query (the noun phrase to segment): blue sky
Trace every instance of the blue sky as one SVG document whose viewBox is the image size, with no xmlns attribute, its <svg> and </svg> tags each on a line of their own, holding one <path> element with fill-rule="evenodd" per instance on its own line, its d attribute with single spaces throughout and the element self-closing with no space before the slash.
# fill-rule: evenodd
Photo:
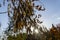
<svg viewBox="0 0 60 40">
<path fill-rule="evenodd" d="M 0 14 L 0 20 L 1 26 L 0 31 L 0 35 L 2 35 L 3 30 L 8 26 L 7 22 L 8 24 L 8 18 L 7 13 L 5 14 Z M 7 3 L 7 1 L 5 6 L 1 5 L 2 6 L 1 8 L 0 6 L 0 12 L 4 12 L 7 11 L 7 5 L 6 7 Z M 2 5 L 3 3 L 2 2 L 4 1 L 2 0 L 0 0 L 0 2 Z"/>
<path fill-rule="evenodd" d="M 41 2 L 45 5 L 43 6 L 47 9 L 44 11 L 39 11 L 41 12 L 37 11 L 36 13 L 41 13 L 42 17 L 41 18 L 43 22 L 43 26 L 44 25 L 48 28 L 52 27 L 51 26 L 51 24 L 56 24 L 60 23 L 60 0 L 41 0 Z M 2 33 L 2 32 L 8 25 L 8 18 L 7 13 L 5 14 L 0 14 L 0 21 L 2 25 L 0 26 L 2 26 L 0 31 L 2 31 L 0 33 Z M 1 9 L 0 7 L 0 12 L 5 11 L 7 11 L 7 6 L 4 6 L 2 5 Z M 0 0 L 0 3 L 2 3 L 2 0 Z M 7 3 L 5 4 L 7 5 Z"/>
<path fill-rule="evenodd" d="M 42 0 L 42 2 L 44 5 L 46 9 L 45 11 L 41 13 L 42 15 L 42 19 L 44 20 L 43 22 L 44 26 L 45 24 L 47 28 L 50 28 L 51 26 L 51 24 L 56 24 L 60 23 L 60 0 Z"/>
</svg>

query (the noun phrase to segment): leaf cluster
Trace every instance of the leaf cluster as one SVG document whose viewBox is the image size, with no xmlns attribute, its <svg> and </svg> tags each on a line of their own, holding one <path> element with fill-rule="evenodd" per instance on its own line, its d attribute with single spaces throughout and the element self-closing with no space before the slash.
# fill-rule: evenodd
<svg viewBox="0 0 60 40">
<path fill-rule="evenodd" d="M 23 27 L 27 28 L 33 26 L 33 27 L 37 26 L 37 23 L 41 24 L 43 22 L 39 21 L 38 17 L 39 18 L 42 16 L 40 14 L 36 15 L 35 14 L 35 10 L 33 9 L 37 9 L 38 11 L 43 10 L 41 11 L 46 10 L 44 9 L 46 8 L 42 9 L 42 6 L 37 5 L 36 7 L 34 1 L 40 1 L 38 0 L 6 0 L 11 3 L 8 4 L 8 14 L 10 22 L 12 22 L 13 26 L 12 24 L 13 30 L 15 32 L 18 30 L 22 29 Z M 11 23 L 9 24 L 10 26 L 11 28 Z"/>
</svg>

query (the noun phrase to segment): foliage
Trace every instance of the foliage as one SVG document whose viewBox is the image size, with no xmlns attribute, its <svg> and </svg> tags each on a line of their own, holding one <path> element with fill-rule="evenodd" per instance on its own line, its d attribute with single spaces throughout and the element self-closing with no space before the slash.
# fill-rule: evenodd
<svg viewBox="0 0 60 40">
<path fill-rule="evenodd" d="M 7 0 L 8 3 L 8 17 L 9 17 L 9 23 L 8 24 L 9 25 L 6 31 L 5 32 L 7 34 L 8 38 L 7 38 L 8 40 L 26 40 L 26 35 L 22 33 L 22 34 L 21 33 L 17 34 L 16 36 L 14 35 L 13 37 L 12 34 L 14 34 L 15 33 L 16 34 L 17 32 L 20 32 L 20 30 L 22 30 L 25 27 L 27 34 L 28 35 L 28 32 L 29 34 L 31 33 L 31 29 L 29 28 L 34 27 L 34 28 L 38 28 L 38 23 L 41 24 L 42 22 L 39 19 L 42 16 L 39 14 L 37 15 L 35 14 L 35 10 L 34 9 L 37 9 L 38 11 L 44 11 L 45 10 L 45 8 L 42 8 L 42 5 L 35 5 L 34 1 L 39 1 L 39 0 Z M 3 3 L 5 5 L 5 0 L 4 1 Z M 31 36 L 31 38 L 33 37 Z M 11 34 L 11 35 L 10 34 Z M 28 37 L 28 36 L 27 36 Z"/>
<path fill-rule="evenodd" d="M 9 35 L 7 39 L 8 40 L 26 40 L 27 34 L 23 33 L 24 34 L 17 34 L 16 36 L 14 35 L 15 36 Z"/>
<path fill-rule="evenodd" d="M 35 12 L 36 10 L 35 9 L 39 10 L 37 11 L 44 11 L 46 9 L 41 7 L 43 6 L 41 5 L 35 5 L 35 3 L 33 2 L 38 1 L 40 0 L 7 0 L 7 3 L 8 1 L 8 12 L 7 10 L 8 14 L 9 20 L 8 26 L 9 24 L 7 31 L 6 29 L 5 33 L 8 34 L 8 38 L 6 39 L 11 40 L 26 40 L 26 35 L 22 33 L 21 35 L 21 33 L 16 35 L 17 36 L 13 35 L 15 36 L 9 35 L 11 32 L 11 35 L 13 31 L 13 34 L 19 32 L 21 31 L 19 30 L 22 30 L 25 26 L 26 31 L 27 29 L 27 34 L 28 36 L 27 37 L 29 36 L 34 40 L 33 37 L 34 39 L 34 34 L 33 36 L 31 35 L 32 36 L 28 35 L 28 33 L 30 34 L 31 33 L 31 29 L 29 28 L 33 27 L 38 29 L 38 25 L 39 27 L 38 23 L 41 24 L 42 22 L 38 19 L 42 16 L 40 14 L 36 15 Z M 4 0 L 3 3 L 4 6 L 5 4 L 5 2 L 6 0 Z M 30 40 L 31 40 L 31 39 L 30 38 Z"/>
<path fill-rule="evenodd" d="M 60 26 L 57 25 L 56 28 L 52 23 L 52 27 L 49 32 L 49 38 L 46 40 L 60 40 Z"/>
<path fill-rule="evenodd" d="M 7 0 L 8 2 L 8 11 L 9 21 L 10 19 L 9 27 L 12 28 L 13 26 L 13 31 L 16 32 L 19 30 L 21 30 L 24 26 L 27 30 L 28 33 L 28 31 L 32 31 L 27 29 L 30 29 L 32 27 L 30 26 L 35 27 L 38 25 L 37 23 L 41 24 L 43 22 L 39 21 L 39 19 L 37 18 L 41 17 L 40 13 L 39 15 L 35 15 L 35 9 L 34 11 L 35 8 L 40 11 L 41 9 L 42 11 L 46 9 L 44 7 L 42 10 L 42 6 L 38 5 L 36 7 L 34 1 L 39 1 L 37 0 Z"/>
<path fill-rule="evenodd" d="M 36 33 L 33 33 L 33 34 L 25 34 L 25 33 L 23 33 L 22 34 L 20 33 L 20 34 L 17 34 L 17 36 L 15 36 L 15 37 L 10 35 L 10 36 L 8 36 L 8 40 L 10 39 L 11 40 L 13 39 L 13 40 L 46 40 L 46 38 L 45 38 L 47 36 L 46 33 L 48 32 L 48 30 L 46 30 L 46 28 L 42 28 L 41 26 L 38 30 L 39 30 L 39 33 L 36 34 Z M 45 29 L 46 31 L 43 31 L 43 29 Z M 12 38 L 12 37 L 14 37 L 14 38 Z M 22 36 L 22 35 L 24 35 Z M 20 37 L 22 37 L 20 38 Z M 42 28 L 42 29 L 41 29 Z M 25 36 L 24 36 L 25 35 Z M 11 36 L 11 37 L 10 36 Z M 43 38 L 44 37 L 44 38 Z"/>
<path fill-rule="evenodd" d="M 59 24 L 56 26 L 55 27 L 52 23 L 52 26 L 50 30 L 47 30 L 44 26 L 43 28 L 41 27 L 37 30 L 39 30 L 39 33 L 38 34 L 34 33 L 33 35 L 34 37 L 32 38 L 35 38 L 37 40 L 60 40 L 60 24 Z M 32 40 L 32 39 L 31 38 L 31 40 Z"/>
<path fill-rule="evenodd" d="M 39 11 L 44 11 L 45 9 L 44 7 L 43 10 L 41 5 L 35 5 L 35 3 L 33 2 L 38 1 L 40 0 L 4 0 L 3 3 L 3 5 L 5 5 L 5 1 L 9 2 L 8 3 L 8 12 L 7 10 L 8 14 L 9 20 L 8 26 L 9 25 L 7 30 L 4 32 L 8 35 L 7 40 L 60 40 L 60 24 L 59 24 L 55 27 L 52 23 L 52 28 L 49 30 L 45 29 L 47 28 L 41 28 L 43 27 L 38 28 L 38 25 L 39 27 L 38 23 L 41 24 L 42 22 L 38 19 L 42 16 L 40 14 L 36 15 L 35 13 L 35 9 L 37 9 Z M 39 31 L 39 33 L 38 34 L 34 33 L 34 32 L 33 30 L 33 34 L 31 34 L 31 29 L 29 28 L 34 27 L 34 31 L 36 29 L 40 30 Z M 27 31 L 27 33 L 21 33 L 17 34 L 17 33 L 18 31 L 19 33 L 21 29 L 22 30 L 24 28 L 24 26 Z M 9 34 L 16 34 L 17 35 L 11 35 Z M 1 8 L 1 3 L 0 6 Z M 2 12 L 5 13 L 7 12 Z M 13 33 L 15 32 L 16 32 L 16 33 Z M 29 33 L 29 34 L 28 35 L 28 33 Z M 3 40 L 4 40 L 4 39 L 3 38 Z"/>
</svg>

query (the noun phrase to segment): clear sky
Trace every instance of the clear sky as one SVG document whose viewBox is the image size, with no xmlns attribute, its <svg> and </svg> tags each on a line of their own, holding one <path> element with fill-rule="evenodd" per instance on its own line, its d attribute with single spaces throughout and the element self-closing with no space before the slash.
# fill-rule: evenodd
<svg viewBox="0 0 60 40">
<path fill-rule="evenodd" d="M 43 24 L 46 25 L 47 28 L 50 28 L 51 26 L 51 24 L 56 24 L 60 23 L 60 0 L 41 0 L 44 5 L 46 9 L 45 11 L 40 14 L 42 14 Z"/>
<path fill-rule="evenodd" d="M 8 24 L 8 18 L 7 13 L 5 14 L 0 14 L 0 22 L 1 24 L 0 33 L 1 36 L 2 32 L 8 25 L 7 22 Z M 7 11 L 7 5 L 6 7 L 7 3 L 7 1 L 5 5 L 6 6 L 0 5 L 3 7 L 0 7 L 0 12 L 4 12 Z M 0 4 L 3 4 L 2 2 L 4 1 L 2 0 L 0 0 Z"/>
<path fill-rule="evenodd" d="M 44 6 L 46 9 L 46 10 L 42 12 L 41 10 L 40 12 L 38 11 L 35 13 L 41 13 L 42 17 L 41 20 L 42 18 L 43 24 L 44 25 L 48 28 L 52 27 L 51 26 L 51 24 L 55 24 L 60 23 L 60 0 L 41 0 L 42 4 L 44 4 Z M 0 21 L 2 25 L 0 26 L 2 26 L 0 31 L 0 35 L 4 29 L 8 26 L 8 18 L 7 13 L 5 14 L 0 14 Z M 0 12 L 7 11 L 7 6 L 4 6 L 2 5 L 1 9 L 0 7 Z M 2 0 L 0 0 L 0 3 L 2 3 Z M 5 4 L 7 5 L 7 3 Z"/>
</svg>

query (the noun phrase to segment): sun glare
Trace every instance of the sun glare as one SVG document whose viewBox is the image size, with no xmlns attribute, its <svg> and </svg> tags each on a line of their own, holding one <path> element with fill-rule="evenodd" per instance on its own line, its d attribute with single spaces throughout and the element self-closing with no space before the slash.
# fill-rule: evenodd
<svg viewBox="0 0 60 40">
<path fill-rule="evenodd" d="M 38 29 L 35 29 L 35 32 L 38 33 Z"/>
<path fill-rule="evenodd" d="M 33 31 L 34 27 L 31 27 L 31 31 Z"/>
</svg>

